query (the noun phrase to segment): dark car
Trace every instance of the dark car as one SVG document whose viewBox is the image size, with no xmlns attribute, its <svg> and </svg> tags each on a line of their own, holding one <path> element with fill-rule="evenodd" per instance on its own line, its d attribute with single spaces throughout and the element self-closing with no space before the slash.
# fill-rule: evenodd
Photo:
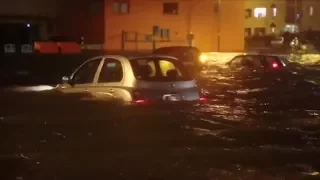
<svg viewBox="0 0 320 180">
<path fill-rule="evenodd" d="M 201 70 L 204 65 L 205 64 L 201 58 L 201 53 L 199 49 L 195 47 L 183 46 L 170 46 L 168 47 L 162 47 L 155 50 L 154 51 L 153 53 L 155 54 L 162 55 L 167 55 L 172 56 L 177 58 L 182 61 L 181 62 L 191 73 L 195 73 L 201 71 Z"/>
<path fill-rule="evenodd" d="M 227 66 L 233 69 L 238 69 L 247 68 L 253 70 L 272 71 L 276 71 L 283 70 L 283 68 L 287 65 L 277 56 L 272 55 L 254 54 L 247 54 L 243 55 L 239 55 L 235 57 L 230 61 L 227 64 Z"/>
<path fill-rule="evenodd" d="M 239 55 L 235 57 L 230 61 L 226 63 L 226 67 L 223 71 L 225 75 L 230 74 L 228 75 L 240 80 L 247 81 L 263 83 L 268 83 L 272 82 L 272 84 L 277 83 L 283 84 L 291 84 L 303 80 L 302 75 L 294 73 L 291 69 L 287 68 L 285 62 L 279 57 L 274 55 L 262 54 L 247 54 L 243 55 Z"/>
</svg>

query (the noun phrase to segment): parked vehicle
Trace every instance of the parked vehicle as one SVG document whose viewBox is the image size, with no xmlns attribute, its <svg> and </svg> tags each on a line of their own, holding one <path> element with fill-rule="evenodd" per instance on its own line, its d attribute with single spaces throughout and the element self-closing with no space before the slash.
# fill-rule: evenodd
<svg viewBox="0 0 320 180">
<path fill-rule="evenodd" d="M 243 55 L 239 55 L 235 57 L 230 61 L 227 64 L 227 66 L 234 69 L 249 68 L 253 70 L 274 71 L 280 70 L 284 68 L 287 65 L 277 56 L 270 55 L 256 54 L 247 54 Z"/>
<path fill-rule="evenodd" d="M 57 86 L 57 90 L 64 93 L 84 93 L 89 95 L 94 98 L 106 100 L 118 100 L 126 104 L 146 104 L 155 103 L 178 102 L 190 102 L 194 101 L 205 100 L 205 98 L 201 98 L 199 90 L 194 79 L 182 65 L 177 58 L 167 56 L 155 55 L 131 58 L 115 55 L 103 56 L 95 57 L 86 61 L 69 76 L 63 77 L 63 83 Z"/>
<path fill-rule="evenodd" d="M 183 46 L 170 46 L 168 47 L 163 47 L 156 49 L 153 53 L 155 54 L 172 56 L 178 58 L 181 62 L 188 70 L 191 74 L 198 73 L 205 66 L 206 66 L 208 59 L 205 55 L 202 55 L 199 49 L 195 47 Z"/>
</svg>

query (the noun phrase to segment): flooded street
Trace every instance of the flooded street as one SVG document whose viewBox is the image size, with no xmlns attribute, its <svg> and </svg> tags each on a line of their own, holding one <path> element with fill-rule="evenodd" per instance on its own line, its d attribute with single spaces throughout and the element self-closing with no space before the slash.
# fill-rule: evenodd
<svg viewBox="0 0 320 180">
<path fill-rule="evenodd" d="M 1 92 L 0 129 L 0 179 L 32 180 L 99 179 L 179 179 L 201 180 L 212 179 L 320 179 L 320 87 L 311 80 L 319 78 L 318 74 L 309 73 L 309 81 L 297 78 L 278 79 L 262 76 L 227 74 L 213 68 L 203 72 L 198 84 L 209 97 L 208 102 L 191 106 L 177 105 L 158 106 L 124 107 L 112 102 L 90 101 L 82 101 L 80 96 L 66 96 L 52 91 L 34 92 L 13 92 Z"/>
</svg>

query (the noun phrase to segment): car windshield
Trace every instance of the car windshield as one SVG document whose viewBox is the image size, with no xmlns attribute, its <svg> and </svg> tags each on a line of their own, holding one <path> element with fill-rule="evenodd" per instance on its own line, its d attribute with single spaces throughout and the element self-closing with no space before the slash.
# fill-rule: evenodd
<svg viewBox="0 0 320 180">
<path fill-rule="evenodd" d="M 181 64 L 174 60 L 167 58 L 138 58 L 136 59 L 132 59 L 130 62 L 135 76 L 137 80 L 152 81 L 188 81 L 192 80 L 192 78 L 187 71 Z"/>
</svg>

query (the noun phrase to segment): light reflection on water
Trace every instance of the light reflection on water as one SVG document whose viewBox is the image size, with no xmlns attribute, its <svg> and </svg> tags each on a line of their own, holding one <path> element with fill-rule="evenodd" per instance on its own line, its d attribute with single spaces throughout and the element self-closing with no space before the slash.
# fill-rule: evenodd
<svg viewBox="0 0 320 180">
<path fill-rule="evenodd" d="M 310 101 L 317 97 L 307 96 L 306 92 L 310 91 L 314 94 L 313 89 L 308 90 L 306 85 L 303 89 L 298 89 L 293 92 L 292 88 L 296 82 L 295 80 L 293 85 L 288 84 L 289 81 L 281 81 L 277 80 L 280 84 L 275 81 L 266 82 L 258 78 L 244 79 L 241 77 L 236 77 L 229 74 L 222 74 L 218 71 L 213 70 L 207 73 L 201 87 L 205 88 L 211 99 L 207 104 L 196 106 L 194 112 L 187 112 L 193 115 L 195 121 L 199 121 L 208 124 L 206 125 L 192 126 L 194 133 L 200 136 L 207 135 L 228 139 L 220 133 L 231 132 L 238 128 L 247 128 L 264 129 L 276 132 L 280 131 L 284 132 L 288 131 L 292 131 L 304 133 L 320 133 L 319 129 L 320 123 L 320 108 L 319 103 Z M 220 129 L 210 129 L 209 124 L 214 124 L 219 125 Z M 319 141 L 319 138 L 308 137 L 305 141 Z M 305 130 L 305 127 L 318 127 L 317 130 Z M 301 105 L 302 102 L 307 105 Z"/>
</svg>

